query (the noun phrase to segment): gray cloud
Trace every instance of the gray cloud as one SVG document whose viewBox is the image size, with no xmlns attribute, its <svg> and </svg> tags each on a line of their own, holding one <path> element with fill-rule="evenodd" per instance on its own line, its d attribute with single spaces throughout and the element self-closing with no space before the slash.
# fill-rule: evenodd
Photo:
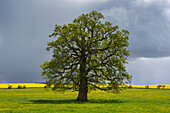
<svg viewBox="0 0 170 113">
<path fill-rule="evenodd" d="M 130 45 L 129 49 L 131 53 L 131 59 L 135 60 L 140 57 L 163 57 L 170 56 L 170 39 L 169 35 L 170 29 L 170 2 L 167 0 L 113 0 L 35 0 L 24 1 L 22 0 L 15 0 L 7 1 L 3 0 L 5 1 L 0 1 L 0 82 L 23 82 L 30 81 L 28 82 L 42 81 L 40 64 L 41 64 L 46 60 L 50 59 L 50 53 L 45 50 L 47 41 L 51 41 L 50 40 L 47 35 L 51 34 L 55 24 L 59 24 L 61 25 L 69 23 L 75 18 L 83 13 L 88 13 L 92 10 L 96 10 L 103 13 L 106 19 L 119 26 L 130 31 Z M 140 74 L 139 70 L 134 70 L 140 67 L 142 69 L 147 69 L 141 66 L 147 65 L 147 63 L 131 63 L 131 61 L 127 67 L 130 73 L 134 74 L 134 80 L 137 82 Z M 160 68 L 160 70 L 164 70 L 165 66 L 165 61 Z M 151 72 L 148 70 L 148 75 Z M 152 62 L 149 63 L 152 65 Z"/>
<path fill-rule="evenodd" d="M 106 5 L 105 9 L 102 10 L 102 11 L 106 17 L 106 19 L 110 20 L 112 23 L 120 25 L 121 28 L 125 28 L 130 31 L 130 49 L 132 57 L 159 57 L 170 56 L 170 44 L 169 46 L 170 40 L 169 34 L 170 30 L 170 19 L 168 15 L 169 13 L 169 9 L 170 3 L 169 3 L 165 0 L 156 1 L 156 0 L 126 0 L 118 1 L 120 0 L 115 0 L 113 1 L 109 1 Z"/>
<path fill-rule="evenodd" d="M 1 51 L 1 47 L 3 42 L 2 41 L 2 37 L 0 33 L 0 49 Z"/>
<path fill-rule="evenodd" d="M 131 74 L 133 75 L 132 84 L 168 84 L 170 83 L 169 78 L 169 73 L 170 61 L 170 57 L 165 57 L 161 58 L 139 58 L 132 62 L 129 62 L 128 66 L 127 67 L 127 71 Z"/>
<path fill-rule="evenodd" d="M 46 52 L 46 43 L 50 40 L 47 35 L 51 34 L 55 24 L 64 24 L 74 21 L 72 20 L 81 14 L 88 12 L 95 8 L 99 5 L 105 1 L 101 0 L 95 5 L 90 4 L 90 1 L 79 2 L 75 1 L 65 0 L 60 1 L 52 0 L 31 0 L 27 1 L 19 0 L 12 1 L 0 1 L 0 31 L 1 35 L 0 40 L 0 82 L 28 82 L 43 81 L 41 75 L 40 76 L 41 71 L 40 66 L 44 61 L 50 59 L 50 53 Z M 91 1 L 94 3 L 97 1 Z"/>
</svg>

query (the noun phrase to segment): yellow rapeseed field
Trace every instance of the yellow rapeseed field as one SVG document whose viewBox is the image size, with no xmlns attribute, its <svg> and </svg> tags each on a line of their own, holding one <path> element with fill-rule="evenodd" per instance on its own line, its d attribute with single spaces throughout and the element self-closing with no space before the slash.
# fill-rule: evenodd
<svg viewBox="0 0 170 113">
<path fill-rule="evenodd" d="M 145 88 L 145 86 L 149 86 L 149 88 L 157 88 L 158 85 L 165 85 L 164 89 L 170 89 L 170 85 L 168 84 L 156 84 L 154 85 L 132 85 L 132 87 L 137 88 Z M 162 90 L 162 87 L 161 88 Z"/>
<path fill-rule="evenodd" d="M 33 87 L 38 88 L 40 88 L 46 86 L 46 84 L 42 83 L 7 83 L 9 84 L 5 83 L 7 84 L 0 84 L 0 88 L 8 88 L 10 84 L 12 87 L 13 88 L 17 88 L 19 85 L 23 87 L 24 86 L 27 88 L 35 88 Z M 146 88 L 144 87 L 149 86 L 149 88 L 157 88 L 158 85 L 165 85 L 164 89 L 170 89 L 170 85 L 168 84 L 156 84 L 154 85 L 132 85 L 131 84 L 132 88 Z M 107 85 L 97 85 L 100 87 L 107 87 Z M 129 87 L 130 85 L 125 85 L 122 87 Z M 162 89 L 162 87 L 159 88 Z M 121 87 L 123 86 L 119 86 Z"/>
<path fill-rule="evenodd" d="M 45 85 L 47 84 L 39 83 L 11 83 L 7 84 L 0 84 L 0 88 L 8 88 L 10 84 L 12 87 L 13 88 L 17 88 L 19 85 L 23 87 L 25 85 L 26 88 L 41 87 L 47 86 Z"/>
</svg>

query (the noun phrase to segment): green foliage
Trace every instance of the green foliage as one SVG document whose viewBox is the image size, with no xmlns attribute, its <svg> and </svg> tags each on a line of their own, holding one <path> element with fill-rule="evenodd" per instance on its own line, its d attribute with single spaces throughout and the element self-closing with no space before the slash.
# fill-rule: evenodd
<svg viewBox="0 0 170 113">
<path fill-rule="evenodd" d="M 149 85 L 147 85 L 146 84 L 145 89 L 149 89 Z"/>
<path fill-rule="evenodd" d="M 18 85 L 17 89 L 21 89 L 24 88 L 20 85 Z"/>
<path fill-rule="evenodd" d="M 52 55 L 52 59 L 49 61 L 45 61 L 41 66 L 42 70 L 43 68 L 42 75 L 47 80 L 47 84 L 56 84 L 53 90 L 59 90 L 64 91 L 67 89 L 73 89 L 78 90 L 82 84 L 89 86 L 92 86 L 88 88 L 94 89 L 92 87 L 100 89 L 106 91 L 119 92 L 122 88 L 117 87 L 126 83 L 130 83 L 132 76 L 127 73 L 126 69 L 125 64 L 127 64 L 127 58 L 130 54 L 127 48 L 129 45 L 128 41 L 129 37 L 128 38 L 129 32 L 126 30 L 119 30 L 118 26 L 106 21 L 103 24 L 101 20 L 105 18 L 102 14 L 96 11 L 93 11 L 88 14 L 83 14 L 74 20 L 73 23 L 65 24 L 62 26 L 56 24 L 52 34 L 48 37 L 54 37 L 53 41 L 47 43 L 48 47 L 47 48 L 48 51 L 52 50 L 53 54 Z M 98 84 L 106 84 L 110 84 L 106 87 L 101 88 L 96 85 Z M 73 84 L 72 87 L 68 87 L 67 88 L 68 84 Z"/>
</svg>

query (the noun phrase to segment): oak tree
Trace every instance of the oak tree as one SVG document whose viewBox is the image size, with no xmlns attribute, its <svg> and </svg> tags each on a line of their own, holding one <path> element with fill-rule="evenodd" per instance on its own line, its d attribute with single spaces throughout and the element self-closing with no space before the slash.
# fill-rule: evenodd
<svg viewBox="0 0 170 113">
<path fill-rule="evenodd" d="M 54 37 L 53 41 L 47 43 L 48 46 L 47 49 L 49 52 L 52 48 L 53 55 L 50 61 L 45 61 L 41 66 L 42 70 L 43 68 L 42 74 L 45 78 L 48 85 L 55 84 L 54 89 L 63 91 L 67 89 L 72 89 L 80 91 L 76 100 L 79 101 L 87 101 L 87 94 L 89 88 L 97 88 L 101 90 L 114 92 L 117 93 L 122 89 L 118 86 L 131 82 L 131 77 L 126 70 L 125 64 L 127 63 L 127 58 L 130 54 L 127 48 L 129 46 L 128 39 L 129 32 L 123 29 L 119 30 L 118 26 L 114 25 L 110 22 L 103 20 L 104 16 L 100 13 L 96 11 L 93 11 L 88 14 L 82 14 L 71 23 L 66 24 L 62 25 L 55 25 L 53 32 L 49 37 Z"/>
</svg>

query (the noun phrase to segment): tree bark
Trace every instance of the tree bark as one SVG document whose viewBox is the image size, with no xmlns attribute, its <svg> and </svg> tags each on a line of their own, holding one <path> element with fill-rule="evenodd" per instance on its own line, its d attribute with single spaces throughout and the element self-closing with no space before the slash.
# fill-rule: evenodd
<svg viewBox="0 0 170 113">
<path fill-rule="evenodd" d="M 87 79 L 85 78 L 81 78 L 80 82 L 79 93 L 77 98 L 76 101 L 88 101 L 87 98 L 88 87 L 87 86 Z"/>
<path fill-rule="evenodd" d="M 80 80 L 79 93 L 77 98 L 76 101 L 87 101 L 87 93 L 88 91 L 87 82 L 86 67 L 86 63 L 85 50 L 86 46 L 84 45 L 85 39 L 85 37 L 82 37 L 82 42 L 81 40 L 82 44 L 82 48 L 81 51 L 82 49 L 81 53 L 80 68 L 80 76 L 79 74 Z"/>
</svg>

